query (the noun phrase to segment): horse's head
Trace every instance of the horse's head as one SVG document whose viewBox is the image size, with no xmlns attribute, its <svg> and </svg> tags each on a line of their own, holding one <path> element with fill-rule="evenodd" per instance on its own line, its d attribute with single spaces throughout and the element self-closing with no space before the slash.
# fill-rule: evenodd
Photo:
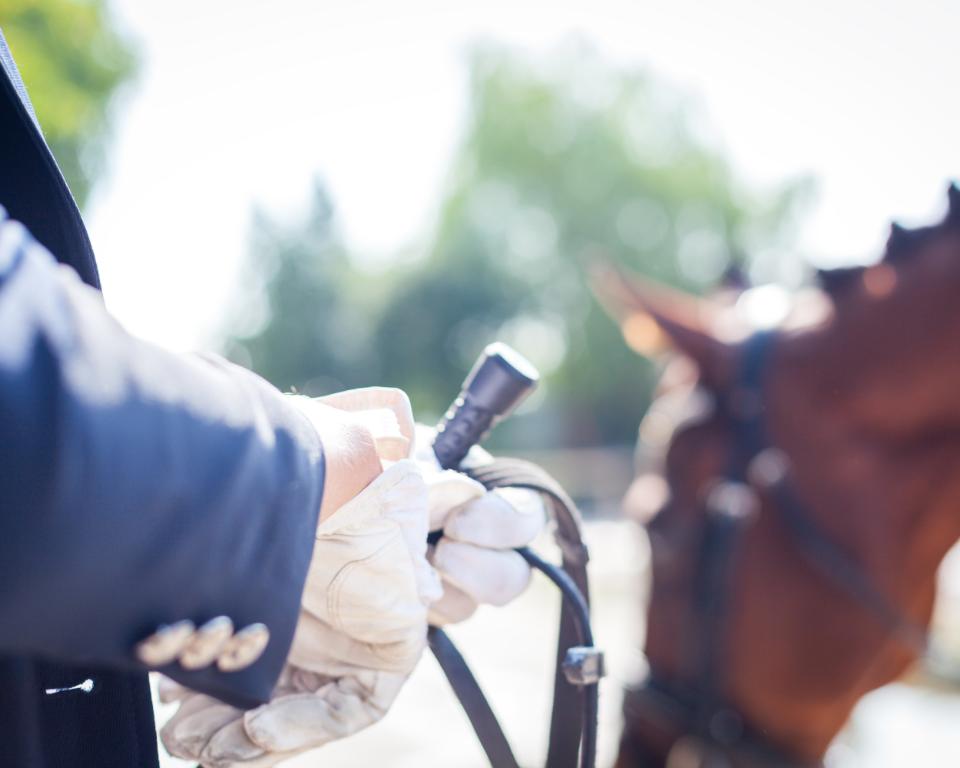
<svg viewBox="0 0 960 768">
<path fill-rule="evenodd" d="M 618 275 L 600 278 L 601 293 L 628 311 L 623 319 L 637 329 L 650 322 L 698 367 L 697 379 L 673 388 L 666 403 L 654 404 L 642 433 L 663 444 L 664 501 L 648 524 L 653 554 L 653 583 L 646 649 L 654 684 L 628 698 L 624 765 L 644 754 L 660 760 L 673 749 L 672 766 L 712 765 L 703 755 L 725 753 L 729 765 L 778 764 L 783 754 L 799 761 L 817 761 L 863 694 L 898 677 L 920 652 L 934 602 L 936 569 L 960 531 L 960 190 L 951 187 L 949 212 L 941 224 L 912 231 L 894 226 L 883 258 L 876 266 L 826 273 L 822 280 L 825 311 L 816 322 L 744 341 L 732 341 L 722 308 Z M 684 416 L 665 431 L 674 410 Z"/>
</svg>

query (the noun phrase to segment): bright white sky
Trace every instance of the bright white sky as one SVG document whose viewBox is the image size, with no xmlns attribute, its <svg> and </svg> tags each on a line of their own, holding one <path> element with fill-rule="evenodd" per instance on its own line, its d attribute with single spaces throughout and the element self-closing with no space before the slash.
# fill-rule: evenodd
<svg viewBox="0 0 960 768">
<path fill-rule="evenodd" d="M 469 5 L 448 0 L 321 2 L 317 0 L 114 0 L 118 14 L 141 43 L 143 67 L 140 83 L 121 109 L 110 176 L 99 190 L 88 216 L 109 305 L 132 331 L 179 349 L 208 346 L 216 339 L 245 251 L 250 213 L 255 202 L 288 216 L 307 201 L 312 177 L 321 173 L 332 191 L 348 243 L 371 257 L 422 243 L 442 192 L 447 165 L 462 129 L 466 103 L 466 51 L 476 41 L 492 40 L 533 52 L 548 50 L 572 36 L 583 37 L 613 63 L 646 66 L 699 99 L 711 134 L 748 181 L 763 186 L 795 174 L 812 174 L 820 181 L 818 200 L 801 233 L 801 251 L 818 262 L 863 260 L 878 250 L 892 215 L 908 223 L 939 214 L 948 178 L 960 178 L 960 5 L 950 0 L 808 0 L 801 2 L 658 0 L 487 0 Z"/>
</svg>

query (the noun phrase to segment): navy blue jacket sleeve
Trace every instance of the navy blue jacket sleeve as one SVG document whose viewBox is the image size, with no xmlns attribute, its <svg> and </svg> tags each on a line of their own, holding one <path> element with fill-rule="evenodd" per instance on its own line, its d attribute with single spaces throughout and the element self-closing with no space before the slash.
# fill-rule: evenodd
<svg viewBox="0 0 960 768">
<path fill-rule="evenodd" d="M 133 646 L 160 625 L 188 618 L 199 625 L 213 616 L 228 615 L 238 628 L 257 621 L 268 625 L 272 639 L 260 660 L 244 670 L 225 674 L 214 668 L 190 673 L 173 664 L 163 671 L 184 684 L 243 707 L 266 701 L 286 658 L 295 627 L 323 489 L 323 454 L 317 433 L 277 390 L 251 373 L 218 359 L 172 354 L 128 335 L 106 312 L 99 292 L 82 284 L 70 268 L 62 266 L 16 222 L 5 220 L 0 208 L 0 651 L 70 662 L 138 668 Z"/>
</svg>

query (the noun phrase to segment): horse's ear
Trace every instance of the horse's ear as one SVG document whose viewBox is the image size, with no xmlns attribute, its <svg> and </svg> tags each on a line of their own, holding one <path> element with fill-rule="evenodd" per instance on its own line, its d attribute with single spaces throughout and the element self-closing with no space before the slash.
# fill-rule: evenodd
<svg viewBox="0 0 960 768">
<path fill-rule="evenodd" d="M 619 324 L 629 346 L 642 354 L 651 355 L 669 346 L 691 358 L 697 364 L 704 384 L 721 392 L 731 386 L 735 370 L 735 351 L 733 346 L 717 337 L 712 328 L 721 310 L 709 300 L 695 296 L 635 275 L 629 275 L 620 269 L 607 265 L 594 270 L 591 281 L 594 292 L 601 304 Z"/>
<path fill-rule="evenodd" d="M 960 187 L 955 183 L 951 183 L 948 189 L 948 210 L 946 218 L 947 225 L 960 226 Z"/>
</svg>

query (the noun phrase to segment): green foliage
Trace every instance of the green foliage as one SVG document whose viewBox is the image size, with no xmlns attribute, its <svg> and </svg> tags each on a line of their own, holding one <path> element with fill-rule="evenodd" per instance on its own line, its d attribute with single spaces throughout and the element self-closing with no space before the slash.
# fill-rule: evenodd
<svg viewBox="0 0 960 768">
<path fill-rule="evenodd" d="M 373 314 L 369 307 L 374 297 L 365 288 L 368 282 L 355 270 L 334 230 L 331 206 L 324 190 L 318 186 L 311 211 L 297 228 L 282 228 L 260 213 L 254 219 L 252 250 L 257 256 L 249 284 L 254 288 L 237 310 L 233 328 L 252 325 L 228 343 L 227 355 L 263 374 L 282 389 L 295 389 L 311 395 L 320 395 L 375 381 L 380 373 L 371 343 Z M 268 322 L 259 324 L 253 307 L 260 307 Z"/>
<path fill-rule="evenodd" d="M 791 210 L 790 190 L 769 196 L 772 202 L 760 206 L 741 189 L 720 153 L 698 137 L 698 124 L 680 99 L 641 73 L 613 71 L 579 46 L 540 62 L 528 62 L 501 50 L 481 50 L 472 62 L 472 110 L 428 254 L 418 263 L 374 277 L 357 275 L 340 248 L 312 252 L 291 245 L 269 257 L 281 265 L 267 284 L 269 323 L 255 339 L 241 340 L 258 369 L 281 384 L 302 382 L 324 370 L 346 385 L 381 383 L 406 388 L 419 412 L 439 414 L 455 394 L 468 366 L 486 343 L 498 337 L 516 346 L 548 374 L 538 409 L 506 427 L 512 446 L 577 445 L 632 441 L 654 379 L 650 364 L 628 350 L 617 327 L 607 318 L 590 294 L 585 272 L 600 254 L 665 282 L 694 291 L 711 286 L 729 265 L 742 261 L 744 253 L 776 244 Z M 363 364 L 350 367 L 336 361 L 329 343 L 345 343 Z M 303 349 L 295 338 L 297 325 L 313 328 L 319 334 Z M 310 313 L 311 298 L 322 304 L 325 328 L 316 326 L 318 309 Z M 280 277 L 288 271 L 311 273 L 291 281 Z M 370 283 L 379 285 L 380 295 L 370 300 Z M 286 338 L 297 359 L 282 347 Z"/>
<path fill-rule="evenodd" d="M 4 0 L 0 7 L 0 26 L 17 62 L 46 138 L 78 203 L 82 206 L 87 198 L 93 181 L 102 169 L 109 132 L 109 103 L 120 85 L 133 75 L 135 60 L 128 42 L 119 35 L 112 23 L 103 0 Z"/>
</svg>

